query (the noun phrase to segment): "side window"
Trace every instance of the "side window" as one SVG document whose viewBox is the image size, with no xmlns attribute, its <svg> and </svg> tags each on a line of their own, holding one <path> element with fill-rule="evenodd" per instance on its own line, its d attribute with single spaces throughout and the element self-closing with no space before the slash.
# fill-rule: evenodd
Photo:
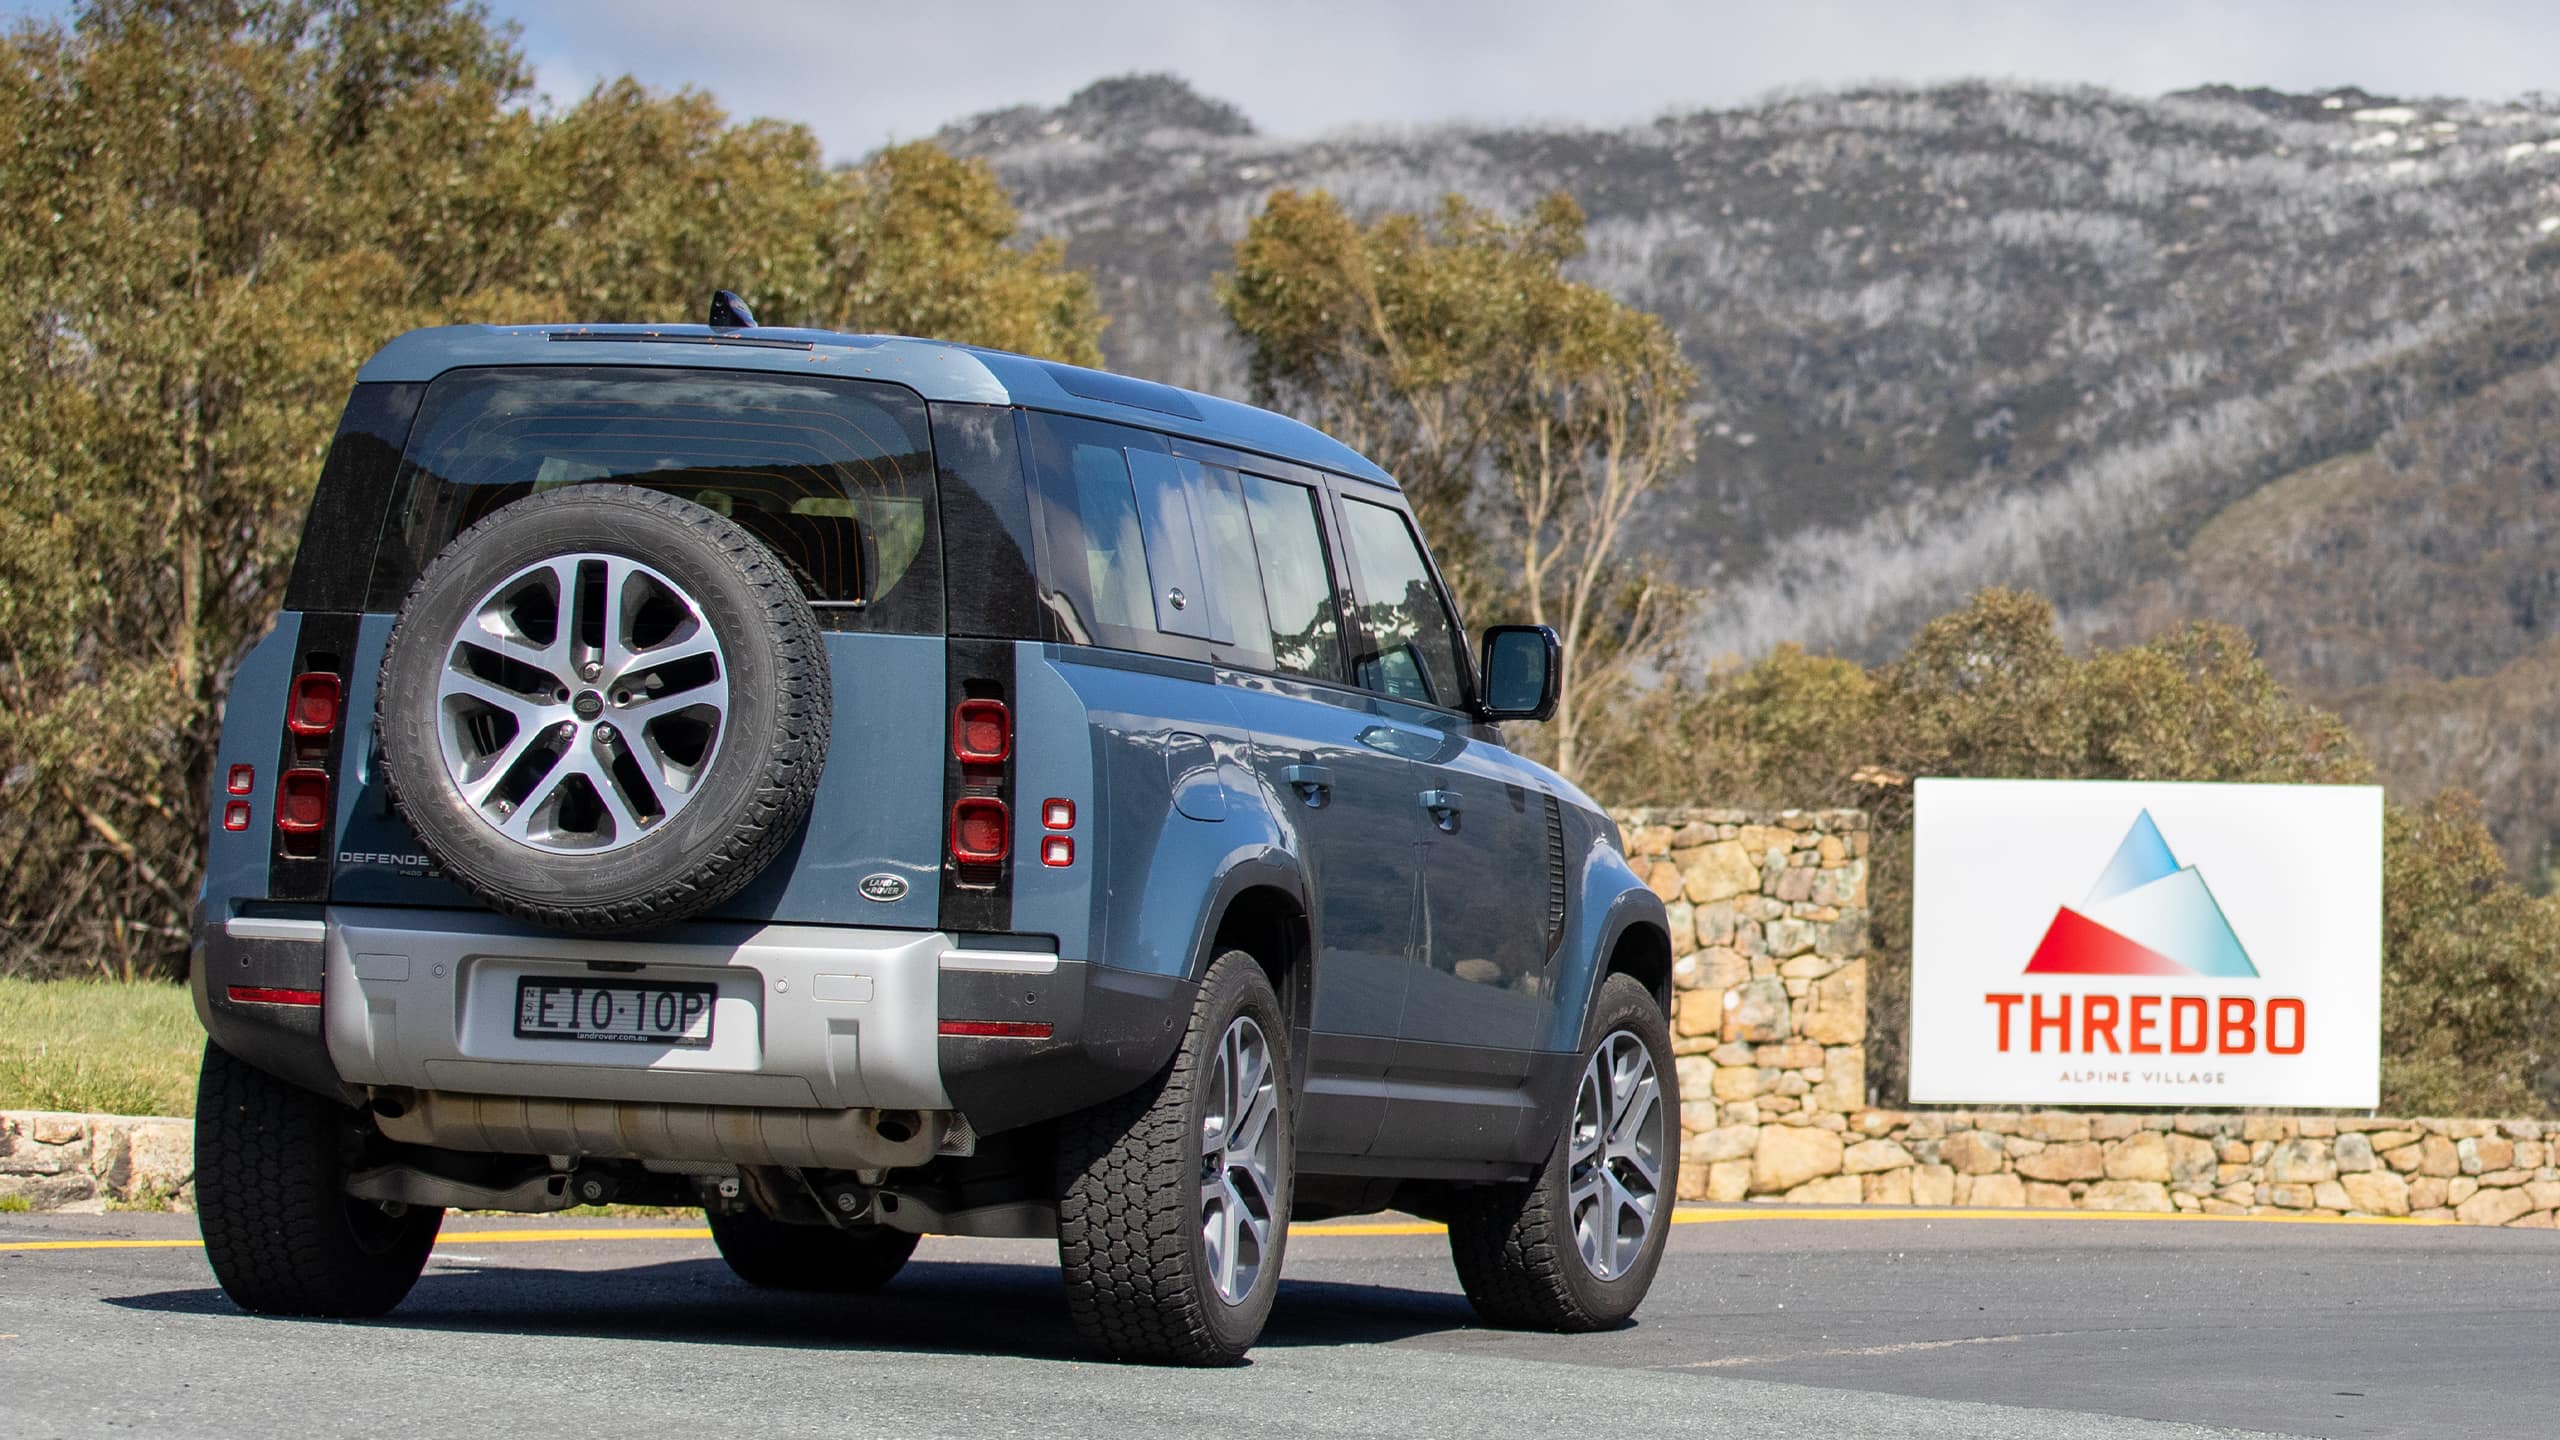
<svg viewBox="0 0 2560 1440">
<path fill-rule="evenodd" d="M 1346 679 L 1339 640 L 1339 622 L 1319 521 L 1318 497 L 1312 489 L 1247 473 L 1241 476 L 1242 500 L 1259 566 L 1261 591 L 1267 605 L 1271 667 L 1283 673 L 1339 683 Z"/>
<path fill-rule="evenodd" d="M 1136 496 L 1125 452 L 1100 428 L 1041 423 L 1033 431 L 1045 541 L 1040 602 L 1064 637 L 1077 643 L 1144 649 L 1139 638 L 1155 632 L 1155 612 Z"/>
<path fill-rule="evenodd" d="M 1462 675 L 1452 621 L 1406 520 L 1398 511 L 1346 497 L 1343 506 L 1347 546 L 1355 569 L 1359 601 L 1353 662 L 1354 682 L 1361 687 L 1399 699 L 1457 709 L 1463 703 Z"/>
</svg>

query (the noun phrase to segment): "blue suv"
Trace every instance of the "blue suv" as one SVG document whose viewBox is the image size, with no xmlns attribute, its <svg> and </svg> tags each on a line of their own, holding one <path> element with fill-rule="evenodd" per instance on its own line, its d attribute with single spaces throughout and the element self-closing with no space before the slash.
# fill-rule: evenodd
<svg viewBox="0 0 2560 1440">
<path fill-rule="evenodd" d="M 763 327 L 720 309 L 712 326 L 456 327 L 401 336 L 363 366 L 324 466 L 276 627 L 239 665 L 223 729 L 191 974 L 207 1045 L 198 1116 L 198 1203 L 213 1270 L 247 1309 L 290 1314 L 381 1314 L 409 1292 L 449 1206 L 535 1212 L 603 1202 L 701 1207 L 729 1265 L 756 1285 L 863 1292 L 890 1280 L 924 1234 L 1056 1237 L 1077 1324 L 1114 1355 L 1180 1364 L 1240 1359 L 1270 1313 L 1290 1222 L 1400 1209 L 1446 1222 L 1464 1290 L 1489 1322 L 1572 1331 L 1623 1322 L 1648 1288 L 1667 1237 L 1680 1145 L 1665 909 L 1626 865 L 1614 825 L 1573 785 L 1506 748 L 1500 724 L 1545 719 L 1558 681 L 1552 632 L 1498 625 L 1472 649 L 1392 477 L 1327 435 L 1263 410 L 1122 376 L 946 343 Z"/>
</svg>

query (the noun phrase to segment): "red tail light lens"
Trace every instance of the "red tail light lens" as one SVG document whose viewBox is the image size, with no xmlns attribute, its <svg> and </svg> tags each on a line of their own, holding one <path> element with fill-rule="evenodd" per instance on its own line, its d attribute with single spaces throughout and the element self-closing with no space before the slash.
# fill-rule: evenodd
<svg viewBox="0 0 2560 1440">
<path fill-rule="evenodd" d="M 1009 852 L 1010 824 L 1008 809 L 1002 801 L 989 797 L 966 797 L 955 803 L 951 814 L 950 847 L 952 858 L 962 865 L 992 865 L 1001 863 Z"/>
<path fill-rule="evenodd" d="M 955 757 L 967 764 L 996 764 L 1009 758 L 1012 735 L 1009 709 L 1002 701 L 991 699 L 962 700 L 955 709 L 953 725 L 953 749 Z"/>
<path fill-rule="evenodd" d="M 1052 798 L 1043 802 L 1041 814 L 1044 828 L 1054 831 L 1072 830 L 1075 822 L 1075 805 L 1070 799 Z"/>
<path fill-rule="evenodd" d="M 313 671 L 299 675 L 292 686 L 286 726 L 294 735 L 320 736 L 332 733 L 338 726 L 342 714 L 343 689 L 339 677 L 331 672 Z"/>
<path fill-rule="evenodd" d="M 231 766 L 228 773 L 226 787 L 229 795 L 244 796 L 253 793 L 255 786 L 255 771 L 253 766 L 245 764 Z"/>
<path fill-rule="evenodd" d="M 228 987 L 229 998 L 235 1003 L 270 1004 L 303 1007 L 320 1007 L 323 1003 L 322 991 L 313 990 L 232 985 Z"/>
<path fill-rule="evenodd" d="M 282 777 L 278 791 L 275 822 L 278 829 L 289 834 L 302 835 L 317 834 L 328 824 L 330 781 L 325 771 L 311 768 L 288 770 Z"/>
<path fill-rule="evenodd" d="M 1054 1028 L 1050 1022 L 941 1020 L 938 1027 L 940 1034 L 945 1036 L 987 1038 L 1023 1038 L 1042 1039 L 1051 1037 Z"/>
<path fill-rule="evenodd" d="M 223 822 L 226 831 L 241 832 L 248 830 L 251 823 L 251 807 L 246 801 L 229 801 L 225 807 Z"/>
<path fill-rule="evenodd" d="M 1044 866 L 1055 868 L 1064 868 L 1072 865 L 1074 858 L 1074 842 L 1071 837 L 1060 835 L 1044 836 L 1041 848 L 1041 859 Z"/>
</svg>

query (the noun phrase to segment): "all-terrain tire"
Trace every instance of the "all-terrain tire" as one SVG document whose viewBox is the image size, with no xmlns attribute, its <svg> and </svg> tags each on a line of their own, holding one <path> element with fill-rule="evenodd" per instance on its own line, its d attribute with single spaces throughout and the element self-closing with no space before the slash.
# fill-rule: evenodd
<svg viewBox="0 0 2560 1440">
<path fill-rule="evenodd" d="M 1266 1324 L 1277 1290 L 1294 1187 L 1293 1116 L 1286 1018 L 1265 974 L 1251 955 L 1231 950 L 1214 961 L 1199 991 L 1190 1024 L 1169 1066 L 1135 1091 L 1066 1118 L 1059 1124 L 1059 1250 L 1072 1319 L 1085 1338 L 1119 1359 L 1202 1366 L 1240 1363 Z M 1274 1089 L 1267 1124 L 1276 1127 L 1277 1171 L 1265 1242 L 1249 1289 L 1232 1304 L 1220 1294 L 1204 1233 L 1204 1119 L 1215 1108 L 1234 1112 L 1215 1092 L 1219 1050 L 1240 1017 L 1250 1019 L 1267 1044 Z"/>
<path fill-rule="evenodd" d="M 666 925 L 716 906 L 747 886 L 792 841 L 811 807 L 831 739 L 832 689 L 826 651 L 813 613 L 793 573 L 745 528 L 690 500 L 630 486 L 586 483 L 504 505 L 457 537 L 421 574 L 392 629 L 381 668 L 375 710 L 385 783 L 425 849 L 444 869 L 495 909 L 550 927 L 588 933 L 624 933 Z M 562 556 L 599 553 L 628 557 L 663 573 L 695 600 L 721 644 L 729 707 L 708 766 L 683 805 L 635 842 L 592 854 L 559 853 L 515 842 L 464 799 L 445 762 L 439 731 L 438 679 L 481 600 L 525 567 Z"/>
<path fill-rule="evenodd" d="M 1615 1278 L 1603 1279 L 1586 1263 L 1577 1241 L 1568 1190 L 1575 1110 L 1568 1102 L 1553 1152 L 1531 1183 L 1484 1186 L 1461 1192 L 1448 1219 L 1452 1255 L 1463 1289 L 1479 1316 L 1495 1326 L 1560 1332 L 1584 1332 L 1616 1327 L 1631 1317 L 1650 1287 L 1666 1246 L 1676 1190 L 1680 1136 L 1677 1079 L 1667 1024 L 1656 998 L 1631 976 L 1608 975 L 1588 1018 L 1581 1051 L 1586 1062 L 1603 1041 L 1624 1032 L 1631 1034 L 1649 1051 L 1658 1081 L 1662 1136 L 1655 1210 L 1637 1259 Z"/>
<path fill-rule="evenodd" d="M 714 1212 L 707 1216 L 714 1241 L 728 1267 L 743 1281 L 762 1288 L 836 1294 L 867 1293 L 878 1289 L 899 1274 L 919 1242 L 918 1235 L 884 1226 L 853 1229 L 787 1224 L 753 1212 L 729 1214 Z"/>
<path fill-rule="evenodd" d="M 441 1225 L 443 1210 L 416 1206 L 395 1217 L 376 1204 L 346 1196 L 343 1186 L 369 1125 L 362 1114 L 275 1078 L 207 1044 L 196 1108 L 195 1189 L 206 1256 L 223 1290 L 245 1310 L 282 1315 L 358 1318 L 385 1314 L 404 1300 L 422 1271 Z"/>
</svg>

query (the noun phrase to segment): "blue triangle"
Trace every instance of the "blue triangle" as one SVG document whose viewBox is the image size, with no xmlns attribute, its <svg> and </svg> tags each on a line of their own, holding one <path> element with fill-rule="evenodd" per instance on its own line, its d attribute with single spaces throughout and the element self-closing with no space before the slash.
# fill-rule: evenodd
<svg viewBox="0 0 2560 1440">
<path fill-rule="evenodd" d="M 2146 808 L 2134 822 L 2083 904 L 2084 908 L 2175 874 L 2181 868 Z"/>
</svg>

